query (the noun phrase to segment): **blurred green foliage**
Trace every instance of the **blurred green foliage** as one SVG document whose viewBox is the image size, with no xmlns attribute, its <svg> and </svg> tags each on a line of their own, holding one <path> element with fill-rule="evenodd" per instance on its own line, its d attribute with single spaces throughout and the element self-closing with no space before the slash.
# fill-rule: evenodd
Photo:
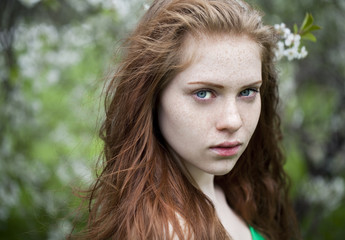
<svg viewBox="0 0 345 240">
<path fill-rule="evenodd" d="M 102 114 L 101 93 L 104 79 L 110 74 L 116 62 L 115 50 L 119 42 L 133 27 L 144 10 L 144 0 L 119 1 L 103 0 L 1 0 L 0 5 L 0 140 L 0 239 L 62 239 L 72 228 L 72 221 L 80 201 L 72 194 L 72 187 L 83 187 L 92 180 L 92 173 L 101 148 L 97 133 Z M 292 179 L 292 196 L 299 218 L 304 239 L 343 239 L 345 220 L 344 187 L 345 169 L 345 78 L 345 26 L 343 22 L 344 0 L 250 0 L 266 12 L 265 21 L 271 25 L 283 22 L 291 28 L 296 23 L 301 23 L 306 12 L 312 13 L 316 23 L 323 28 L 315 33 L 318 41 L 311 44 L 305 43 L 310 54 L 306 59 L 295 62 L 281 61 L 278 66 L 280 72 L 281 114 L 285 137 L 284 148 L 287 158 L 286 168 Z"/>
<path fill-rule="evenodd" d="M 287 158 L 286 168 L 292 179 L 292 196 L 301 226 L 303 239 L 343 239 L 345 222 L 344 202 L 345 186 L 344 182 L 345 172 L 345 110 L 343 106 L 345 102 L 345 45 L 343 40 L 345 31 L 343 20 L 343 13 L 345 9 L 345 2 L 341 0 L 308 0 L 304 1 L 292 0 L 288 1 L 280 0 L 253 0 L 266 14 L 265 18 L 268 23 L 284 22 L 288 26 L 292 26 L 302 20 L 306 12 L 312 13 L 316 24 L 322 27 L 321 31 L 314 32 L 317 39 L 316 43 L 306 44 L 309 53 L 307 58 L 292 64 L 288 62 L 281 62 L 279 66 L 280 72 L 281 114 L 285 139 L 284 147 Z"/>
</svg>

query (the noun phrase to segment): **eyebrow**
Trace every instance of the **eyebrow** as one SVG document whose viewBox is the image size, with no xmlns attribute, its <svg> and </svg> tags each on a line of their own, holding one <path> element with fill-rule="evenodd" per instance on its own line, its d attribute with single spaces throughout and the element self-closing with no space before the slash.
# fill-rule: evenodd
<svg viewBox="0 0 345 240">
<path fill-rule="evenodd" d="M 202 81 L 198 81 L 196 82 L 190 82 L 187 84 L 192 84 L 190 85 L 197 84 L 208 85 L 213 87 L 223 89 L 224 87 L 224 86 L 217 84 L 216 84 L 212 82 Z"/>
<path fill-rule="evenodd" d="M 195 82 L 189 82 L 188 84 L 192 85 L 194 84 L 198 84 L 207 85 L 217 88 L 222 89 L 225 87 L 223 86 L 218 84 L 212 83 L 214 82 L 202 81 L 197 81 Z M 262 80 L 258 80 L 260 81 L 256 81 L 252 83 L 247 84 L 244 86 L 243 86 L 244 88 L 254 85 L 262 83 Z"/>
<path fill-rule="evenodd" d="M 243 86 L 244 88 L 249 87 L 255 85 L 261 84 L 262 82 L 262 80 L 257 81 L 252 83 L 246 84 L 248 85 Z"/>
</svg>

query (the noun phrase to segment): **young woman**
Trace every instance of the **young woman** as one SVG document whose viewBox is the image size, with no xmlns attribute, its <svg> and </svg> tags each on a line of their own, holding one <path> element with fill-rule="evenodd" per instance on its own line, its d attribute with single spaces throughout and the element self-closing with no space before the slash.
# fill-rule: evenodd
<svg viewBox="0 0 345 240">
<path fill-rule="evenodd" d="M 124 54 L 121 63 L 107 88 L 106 101 L 106 118 L 100 131 L 104 144 L 104 154 L 101 173 L 90 190 L 90 208 L 88 225 L 83 238 L 92 239 L 230 239 L 238 240 L 263 239 L 299 239 L 298 230 L 293 211 L 288 199 L 287 178 L 283 168 L 283 157 L 279 148 L 280 133 L 278 116 L 276 110 L 278 100 L 276 75 L 273 63 L 276 37 L 273 28 L 263 25 L 260 14 L 246 3 L 239 0 L 155 0 L 124 46 Z"/>
</svg>

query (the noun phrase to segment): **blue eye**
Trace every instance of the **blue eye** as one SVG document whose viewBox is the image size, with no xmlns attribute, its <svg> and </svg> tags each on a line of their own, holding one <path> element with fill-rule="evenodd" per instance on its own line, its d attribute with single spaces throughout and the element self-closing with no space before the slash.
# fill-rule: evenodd
<svg viewBox="0 0 345 240">
<path fill-rule="evenodd" d="M 246 89 L 240 92 L 240 96 L 246 97 L 250 97 L 254 95 L 259 91 L 255 89 Z"/>
<path fill-rule="evenodd" d="M 195 94 L 198 98 L 203 99 L 208 99 L 212 97 L 212 93 L 209 91 L 205 90 L 201 90 L 195 93 Z"/>
</svg>

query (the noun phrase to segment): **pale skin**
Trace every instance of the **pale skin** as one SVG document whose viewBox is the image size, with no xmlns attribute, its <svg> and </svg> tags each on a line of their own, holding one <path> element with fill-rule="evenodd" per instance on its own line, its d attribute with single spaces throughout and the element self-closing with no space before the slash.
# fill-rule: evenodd
<svg viewBox="0 0 345 240">
<path fill-rule="evenodd" d="M 247 224 L 238 216 L 234 212 L 228 204 L 222 189 L 214 184 L 214 175 L 225 175 L 232 170 L 239 158 L 246 148 L 254 132 L 258 122 L 261 110 L 260 87 L 262 83 L 261 74 L 261 58 L 258 44 L 246 36 L 223 35 L 205 36 L 196 39 L 190 36 L 185 41 L 184 52 L 185 57 L 193 56 L 193 62 L 175 77 L 162 92 L 158 109 L 158 120 L 163 137 L 180 158 L 182 163 L 203 192 L 214 204 L 218 217 L 233 240 L 250 240 L 251 236 Z"/>
</svg>

